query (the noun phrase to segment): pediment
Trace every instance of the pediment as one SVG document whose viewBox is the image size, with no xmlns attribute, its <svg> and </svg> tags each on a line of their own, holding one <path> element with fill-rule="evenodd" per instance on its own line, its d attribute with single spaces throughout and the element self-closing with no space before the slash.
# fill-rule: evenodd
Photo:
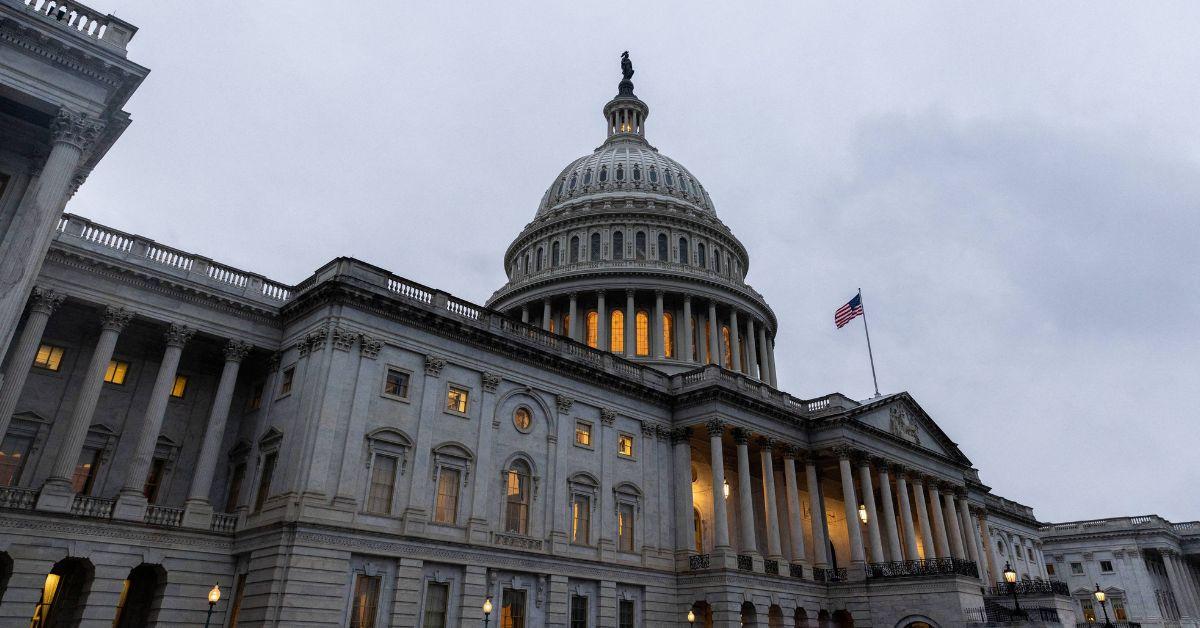
<svg viewBox="0 0 1200 628">
<path fill-rule="evenodd" d="M 970 462 L 958 447 L 908 393 L 904 392 L 868 402 L 850 413 L 854 420 L 886 433 L 910 444 L 969 465 Z"/>
</svg>

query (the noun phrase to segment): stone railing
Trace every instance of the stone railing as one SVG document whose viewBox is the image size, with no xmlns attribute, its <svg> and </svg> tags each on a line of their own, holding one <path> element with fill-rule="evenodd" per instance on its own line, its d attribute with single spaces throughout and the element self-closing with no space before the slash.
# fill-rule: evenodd
<svg viewBox="0 0 1200 628">
<path fill-rule="evenodd" d="M 694 554 L 689 556 L 689 569 L 693 571 L 711 569 L 711 554 Z"/>
<path fill-rule="evenodd" d="M 64 28 L 122 53 L 126 50 L 128 44 L 136 32 L 136 28 L 110 14 L 106 15 L 92 9 L 78 2 L 53 0 L 24 0 L 23 4 L 30 11 L 42 16 Z"/>
<path fill-rule="evenodd" d="M 1157 515 L 1144 515 L 1142 516 L 1118 517 L 1051 524 L 1040 527 L 1041 531 L 1050 535 L 1065 534 L 1084 534 L 1109 531 L 1158 529 L 1173 532 L 1177 534 L 1200 534 L 1200 521 L 1173 523 Z"/>
<path fill-rule="evenodd" d="M 224 513 L 214 512 L 210 526 L 210 530 L 221 533 L 231 533 L 235 531 L 238 519 L 238 515 L 234 513 Z"/>
<path fill-rule="evenodd" d="M 829 583 L 845 581 L 847 578 L 847 572 L 846 568 L 819 568 L 813 568 L 813 580 L 817 582 Z"/>
<path fill-rule="evenodd" d="M 153 525 L 168 527 L 181 527 L 183 520 L 184 512 L 183 508 L 149 505 L 147 508 L 144 519 L 145 523 Z"/>
<path fill-rule="evenodd" d="M 988 595 L 995 596 L 1011 596 L 1015 586 L 1017 595 L 1021 596 L 1046 595 L 1070 596 L 1069 586 L 1064 582 L 1052 580 L 1022 580 L 1012 584 L 1004 582 L 995 582 L 988 590 Z"/>
<path fill-rule="evenodd" d="M 810 400 L 800 399 L 774 388 L 769 384 L 729 370 L 714 364 L 710 364 L 697 367 L 690 371 L 671 376 L 671 389 L 676 392 L 711 386 L 715 384 L 734 389 L 787 410 L 803 414 L 813 414 L 830 410 L 847 410 L 859 406 L 857 402 L 837 393 Z"/>
<path fill-rule="evenodd" d="M 995 603 L 982 607 L 964 609 L 964 616 L 968 624 L 984 624 L 988 625 L 1003 624 L 1018 622 L 1022 626 L 1029 625 L 1031 621 L 1039 624 L 1046 622 L 1058 625 L 1060 620 L 1057 608 L 1039 606 L 1023 607 L 1018 611 Z"/>
<path fill-rule="evenodd" d="M 871 563 L 867 564 L 867 578 L 873 579 L 954 576 L 959 575 L 975 578 L 979 577 L 976 563 L 972 561 L 954 558 L 936 558 L 931 559 Z"/>
<path fill-rule="evenodd" d="M 111 519 L 115 503 L 114 499 L 101 498 L 82 495 L 76 495 L 73 500 L 71 507 L 70 513 L 77 516 L 106 519 Z"/>
<path fill-rule="evenodd" d="M 764 559 L 764 569 L 765 573 L 772 575 L 779 575 L 779 568 L 780 566 L 778 560 Z"/>
<path fill-rule="evenodd" d="M 514 534 L 493 532 L 492 536 L 494 544 L 506 547 L 527 550 L 541 551 L 543 548 L 543 541 L 535 538 Z"/>
<path fill-rule="evenodd" d="M 38 493 L 36 489 L 17 487 L 0 487 L 0 508 L 14 509 L 19 510 L 32 510 L 36 502 Z"/>
<path fill-rule="evenodd" d="M 272 281 L 260 275 L 239 270 L 203 257 L 160 244 L 150 239 L 113 229 L 74 215 L 65 214 L 57 224 L 56 239 L 63 242 L 87 243 L 88 247 L 124 260 L 145 265 L 189 281 L 195 281 L 221 291 L 228 292 L 273 306 L 278 306 L 292 297 L 293 289 L 287 285 Z"/>
</svg>

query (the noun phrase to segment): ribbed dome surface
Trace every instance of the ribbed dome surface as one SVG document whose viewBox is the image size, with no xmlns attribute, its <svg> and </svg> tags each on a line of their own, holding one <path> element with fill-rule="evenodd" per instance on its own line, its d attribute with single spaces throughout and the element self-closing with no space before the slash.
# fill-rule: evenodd
<svg viewBox="0 0 1200 628">
<path fill-rule="evenodd" d="M 607 193 L 618 193 L 626 197 L 631 193 L 644 193 L 648 198 L 659 197 L 660 201 L 686 204 L 699 211 L 716 217 L 711 200 L 701 184 L 688 170 L 676 161 L 662 154 L 642 139 L 625 136 L 611 138 L 590 154 L 575 160 L 564 169 L 546 192 L 539 206 L 536 217 L 542 217 L 564 203 L 589 196 L 603 196 Z"/>
</svg>

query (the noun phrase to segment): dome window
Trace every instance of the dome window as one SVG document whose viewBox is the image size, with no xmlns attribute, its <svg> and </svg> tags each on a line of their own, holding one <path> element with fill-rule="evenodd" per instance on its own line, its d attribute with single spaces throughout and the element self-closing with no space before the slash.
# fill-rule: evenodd
<svg viewBox="0 0 1200 628">
<path fill-rule="evenodd" d="M 714 249 L 713 253 L 714 263 L 714 268 L 717 273 L 721 273 L 721 251 L 718 249 Z"/>
<path fill-rule="evenodd" d="M 608 171 L 607 166 L 601 166 L 599 173 L 599 182 L 603 183 L 607 182 L 608 178 Z"/>
<path fill-rule="evenodd" d="M 633 181 L 642 181 L 642 174 L 640 166 L 635 164 L 632 171 Z"/>
<path fill-rule="evenodd" d="M 570 241 L 569 250 L 569 259 L 571 263 L 575 263 L 579 262 L 580 246 L 579 236 L 573 236 Z"/>
<path fill-rule="evenodd" d="M 660 233 L 657 238 L 657 256 L 659 261 L 667 262 L 669 257 L 669 251 L 668 238 L 666 234 Z"/>
<path fill-rule="evenodd" d="M 648 174 L 649 182 L 653 184 L 657 184 L 658 180 L 658 176 L 656 168 L 654 166 L 650 166 Z"/>
<path fill-rule="evenodd" d="M 615 177 L 615 181 L 624 181 L 624 168 L 623 164 L 618 164 L 616 168 Z"/>
<path fill-rule="evenodd" d="M 560 246 L 559 242 L 553 242 L 551 249 L 551 255 L 550 264 L 552 268 L 558 266 L 560 261 Z"/>
<path fill-rule="evenodd" d="M 572 174 L 570 179 L 569 186 L 569 190 L 573 191 L 576 187 L 577 183 L 577 174 Z"/>
<path fill-rule="evenodd" d="M 690 253 L 688 239 L 682 236 L 679 240 L 679 262 L 686 265 L 690 264 Z"/>
<path fill-rule="evenodd" d="M 591 261 L 600 261 L 601 253 L 601 235 L 598 233 L 593 233 L 590 238 L 589 257 Z"/>
<path fill-rule="evenodd" d="M 592 171 L 589 167 L 589 169 L 585 171 L 583 179 L 583 185 L 586 186 L 591 184 L 592 178 Z"/>
<path fill-rule="evenodd" d="M 635 233 L 635 258 L 638 260 L 646 260 L 646 234 L 642 230 Z"/>
<path fill-rule="evenodd" d="M 707 266 L 706 252 L 706 248 L 704 243 L 698 243 L 696 248 L 697 250 L 697 262 L 699 266 L 703 268 Z"/>
<path fill-rule="evenodd" d="M 624 254 L 623 233 L 620 231 L 615 231 L 612 236 L 612 259 L 617 260 L 623 259 Z"/>
<path fill-rule="evenodd" d="M 536 252 L 535 267 L 535 271 L 539 271 L 542 270 L 543 262 L 543 249 L 539 248 Z"/>
<path fill-rule="evenodd" d="M 673 187 L 674 185 L 674 181 L 670 170 L 665 170 L 665 180 L 667 185 Z"/>
</svg>

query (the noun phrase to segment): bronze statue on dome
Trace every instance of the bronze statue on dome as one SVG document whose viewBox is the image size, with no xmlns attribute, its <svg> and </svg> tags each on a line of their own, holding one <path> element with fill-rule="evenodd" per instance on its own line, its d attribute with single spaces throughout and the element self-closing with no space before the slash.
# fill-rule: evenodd
<svg viewBox="0 0 1200 628">
<path fill-rule="evenodd" d="M 621 56 L 621 67 L 623 76 L 623 80 L 627 81 L 631 80 L 632 76 L 634 75 L 634 71 L 631 60 L 630 60 L 628 51 L 624 51 Z"/>
</svg>

